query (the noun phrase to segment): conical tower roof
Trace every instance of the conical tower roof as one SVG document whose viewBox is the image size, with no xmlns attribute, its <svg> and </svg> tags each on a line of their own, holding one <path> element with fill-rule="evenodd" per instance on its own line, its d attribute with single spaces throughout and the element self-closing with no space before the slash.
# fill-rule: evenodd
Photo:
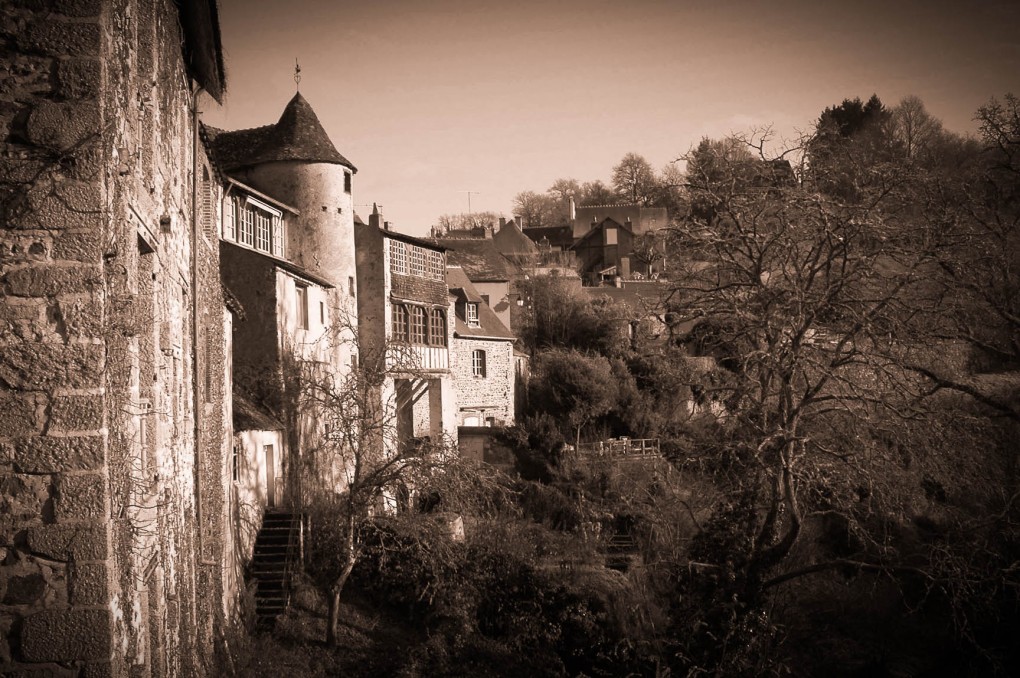
<svg viewBox="0 0 1020 678">
<path fill-rule="evenodd" d="M 210 135 L 215 155 L 222 168 L 227 171 L 249 166 L 280 161 L 298 161 L 320 163 L 340 164 L 356 171 L 352 163 L 339 153 L 323 128 L 310 104 L 299 92 L 287 104 L 277 124 L 256 128 L 229 132 L 216 130 Z"/>
</svg>

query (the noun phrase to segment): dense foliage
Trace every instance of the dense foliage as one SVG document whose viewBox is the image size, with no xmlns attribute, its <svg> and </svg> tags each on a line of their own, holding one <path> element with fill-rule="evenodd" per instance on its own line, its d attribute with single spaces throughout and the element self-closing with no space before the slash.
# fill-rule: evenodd
<svg viewBox="0 0 1020 678">
<path fill-rule="evenodd" d="M 767 137 L 705 140 L 688 154 L 670 236 L 668 282 L 657 335 L 634 331 L 649 310 L 593 300 L 555 278 L 531 280 L 526 293 L 531 302 L 520 333 L 534 359 L 519 423 L 501 434 L 517 461 L 512 476 L 434 489 L 437 500 L 407 515 L 366 521 L 359 532 L 361 555 L 350 580 L 361 594 L 424 631 L 424 639 L 400 662 L 403 675 L 607 675 L 739 676 L 1014 675 L 1020 672 L 1020 472 L 1015 449 L 1020 433 L 1020 309 L 1020 117 L 1017 99 L 1009 96 L 980 109 L 981 137 L 969 139 L 947 132 L 914 96 L 888 108 L 877 98 L 847 100 L 823 110 L 814 133 L 798 148 L 770 156 Z M 610 436 L 659 437 L 663 458 L 629 464 L 571 449 Z M 640 203 L 650 169 L 633 156 L 614 188 Z M 545 197 L 559 202 L 586 189 L 574 180 L 560 180 Z M 462 543 L 449 537 L 448 516 L 464 517 L 467 537 Z"/>
</svg>

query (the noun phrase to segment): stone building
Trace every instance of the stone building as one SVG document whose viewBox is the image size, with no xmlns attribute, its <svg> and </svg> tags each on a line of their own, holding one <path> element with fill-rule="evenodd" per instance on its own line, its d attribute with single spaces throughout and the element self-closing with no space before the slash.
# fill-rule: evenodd
<svg viewBox="0 0 1020 678">
<path fill-rule="evenodd" d="M 323 452 L 326 424 L 322 408 L 308 405 L 309 394 L 319 383 L 348 376 L 357 360 L 357 277 L 354 252 L 353 164 L 338 152 L 308 103 L 299 92 L 290 100 L 276 123 L 253 129 L 226 131 L 205 127 L 205 134 L 214 160 L 223 177 L 225 199 L 220 243 L 222 281 L 236 296 L 245 313 L 245 321 L 233 326 L 233 382 L 236 401 L 244 408 L 244 416 L 234 418 L 234 446 L 238 468 L 234 494 L 234 523 L 240 560 L 251 556 L 251 526 L 259 526 L 265 509 L 301 506 L 308 495 L 323 487 L 335 489 L 339 482 L 335 459 Z"/>
<path fill-rule="evenodd" d="M 224 80 L 215 2 L 204 0 L 58 0 L 51 2 L 8 2 L 0 6 L 0 214 L 0 548 L 0 675 L 110 676 L 218 675 L 226 669 L 213 663 L 229 634 L 235 604 L 222 578 L 228 466 L 225 311 L 218 270 L 217 231 L 219 188 L 198 136 L 199 106 L 222 96 Z"/>
<path fill-rule="evenodd" d="M 455 300 L 455 321 L 451 347 L 453 372 L 458 404 L 458 426 L 467 427 L 513 425 L 514 415 L 516 369 L 513 349 L 514 337 L 490 307 L 461 267 L 448 266 L 446 273 L 448 287 Z"/>
<path fill-rule="evenodd" d="M 456 444 L 456 399 L 451 372 L 450 347 L 454 328 L 450 320 L 451 305 L 445 280 L 446 258 L 445 249 L 431 242 L 389 230 L 375 206 L 368 224 L 355 223 L 358 264 L 358 284 L 359 346 L 365 369 L 380 376 L 377 398 L 383 434 L 379 444 L 388 452 L 424 438 Z"/>
</svg>

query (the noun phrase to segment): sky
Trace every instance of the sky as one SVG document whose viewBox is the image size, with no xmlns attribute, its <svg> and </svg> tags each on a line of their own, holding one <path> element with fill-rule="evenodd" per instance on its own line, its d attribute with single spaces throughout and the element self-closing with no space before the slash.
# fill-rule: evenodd
<svg viewBox="0 0 1020 678">
<path fill-rule="evenodd" d="M 643 155 L 657 170 L 676 160 L 705 136 L 716 138 L 771 124 L 778 145 L 811 130 L 823 108 L 875 93 L 890 107 L 907 95 L 918 95 L 949 130 L 976 133 L 975 111 L 993 97 L 1020 91 L 1020 2 L 1005 0 L 946 2 L 939 0 L 671 0 L 501 0 L 379 0 L 358 2 L 315 0 L 219 0 L 228 90 L 222 107 L 207 99 L 203 118 L 208 124 L 232 130 L 274 123 L 295 91 L 295 59 L 301 64 L 300 88 L 339 151 L 359 169 L 353 180 L 356 211 L 367 220 L 373 202 L 397 231 L 423 235 L 441 214 L 468 212 L 489 210 L 512 217 L 513 196 L 524 190 L 544 191 L 559 177 L 609 182 L 612 167 L 629 151 Z"/>
</svg>

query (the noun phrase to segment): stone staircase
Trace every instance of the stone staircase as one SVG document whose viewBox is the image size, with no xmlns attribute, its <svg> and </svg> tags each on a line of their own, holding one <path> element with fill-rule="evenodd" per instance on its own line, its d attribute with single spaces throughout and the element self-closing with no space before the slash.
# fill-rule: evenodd
<svg viewBox="0 0 1020 678">
<path fill-rule="evenodd" d="M 300 524 L 300 514 L 282 510 L 270 510 L 265 513 L 261 528 L 256 539 L 251 569 L 253 577 L 257 580 L 256 601 L 257 626 L 261 629 L 271 629 L 277 617 L 285 611 L 289 602 L 291 577 L 298 565 Z"/>
</svg>

